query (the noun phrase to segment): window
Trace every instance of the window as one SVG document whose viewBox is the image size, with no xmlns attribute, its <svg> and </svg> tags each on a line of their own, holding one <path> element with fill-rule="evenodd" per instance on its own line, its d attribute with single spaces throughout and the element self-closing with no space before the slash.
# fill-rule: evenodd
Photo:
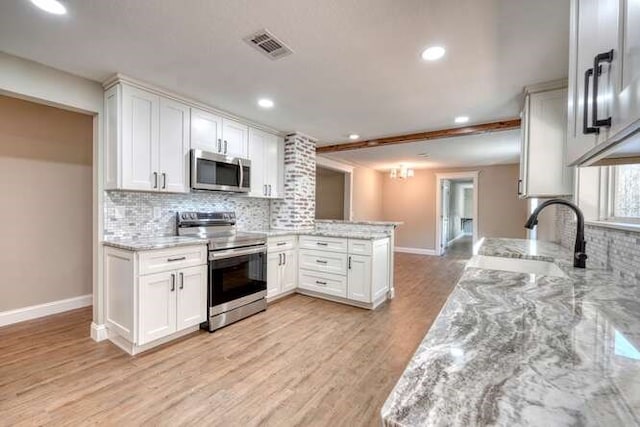
<svg viewBox="0 0 640 427">
<path fill-rule="evenodd" d="M 614 219 L 640 219 L 640 164 L 635 164 L 631 165 L 614 166 L 612 173 L 612 183 L 611 192 L 612 200 L 610 200 L 611 212 Z"/>
</svg>

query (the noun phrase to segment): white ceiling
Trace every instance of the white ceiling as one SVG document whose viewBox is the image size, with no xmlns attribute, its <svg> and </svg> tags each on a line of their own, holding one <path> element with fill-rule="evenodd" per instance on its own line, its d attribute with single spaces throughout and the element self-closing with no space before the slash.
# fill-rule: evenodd
<svg viewBox="0 0 640 427">
<path fill-rule="evenodd" d="M 389 170 L 403 165 L 410 168 L 423 169 L 440 169 L 458 167 L 484 166 L 502 164 L 512 164 L 518 162 L 520 153 L 520 130 L 477 135 L 391 145 L 325 154 L 329 158 L 379 170 Z M 430 157 L 425 158 L 418 155 L 426 152 Z"/>
<path fill-rule="evenodd" d="M 65 16 L 51 16 L 37 9 L 27 0 L 1 0 L 0 5 L 0 50 L 99 81 L 119 71 L 284 131 L 300 131 L 320 139 L 320 145 L 344 141 L 347 134 L 355 132 L 366 138 L 450 127 L 454 116 L 466 114 L 476 123 L 516 117 L 519 107 L 519 95 L 524 85 L 567 76 L 569 0 L 180 0 L 62 0 L 70 12 Z M 266 27 L 295 50 L 294 54 L 274 62 L 247 46 L 241 38 Z M 427 64 L 418 58 L 424 47 L 439 43 L 449 50 L 443 61 Z M 256 107 L 257 97 L 272 97 L 277 106 L 267 112 Z"/>
</svg>

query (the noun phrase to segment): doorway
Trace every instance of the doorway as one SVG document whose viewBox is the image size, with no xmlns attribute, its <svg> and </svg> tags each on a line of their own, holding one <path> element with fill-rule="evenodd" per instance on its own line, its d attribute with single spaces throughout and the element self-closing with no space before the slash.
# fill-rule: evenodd
<svg viewBox="0 0 640 427">
<path fill-rule="evenodd" d="M 478 218 L 478 176 L 477 171 L 451 174 L 437 174 L 437 181 L 437 232 L 436 251 L 438 255 L 450 254 L 463 257 L 472 255 L 473 246 L 477 240 Z"/>
<path fill-rule="evenodd" d="M 352 200 L 353 167 L 319 156 L 316 160 L 316 187 L 315 198 L 316 204 L 315 220 L 343 220 L 347 221 L 351 220 L 352 214 L 351 212 Z"/>
</svg>

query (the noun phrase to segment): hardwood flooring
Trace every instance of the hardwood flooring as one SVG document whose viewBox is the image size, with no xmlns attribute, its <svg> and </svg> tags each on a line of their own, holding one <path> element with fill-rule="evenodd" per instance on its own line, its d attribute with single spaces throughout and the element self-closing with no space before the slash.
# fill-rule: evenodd
<svg viewBox="0 0 640 427">
<path fill-rule="evenodd" d="M 457 281 L 465 262 L 457 257 L 432 257 L 396 254 L 396 298 L 373 312 L 299 295 L 295 295 L 269 306 L 267 311 L 211 334 L 202 331 L 138 356 L 130 357 L 108 342 L 95 343 L 88 336 L 92 309 L 81 309 L 0 329 L 0 425 L 169 425 L 272 426 L 313 425 L 378 426 L 380 408 Z"/>
</svg>

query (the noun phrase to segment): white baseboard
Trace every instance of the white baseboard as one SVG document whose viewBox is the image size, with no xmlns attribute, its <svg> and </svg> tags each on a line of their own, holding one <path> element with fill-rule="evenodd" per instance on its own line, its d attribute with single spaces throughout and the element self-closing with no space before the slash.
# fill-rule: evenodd
<svg viewBox="0 0 640 427">
<path fill-rule="evenodd" d="M 403 247 L 395 247 L 395 252 L 396 252 L 421 255 L 429 255 L 433 256 L 437 255 L 436 251 L 432 249 L 413 248 Z"/>
<path fill-rule="evenodd" d="M 105 325 L 99 325 L 93 322 L 92 321 L 91 328 L 91 337 L 94 341 L 98 342 L 106 340 L 108 337 L 108 331 Z"/>
<path fill-rule="evenodd" d="M 94 297 L 90 294 L 77 297 L 41 304 L 8 311 L 0 312 L 0 327 L 42 317 L 92 305 Z"/>
</svg>

